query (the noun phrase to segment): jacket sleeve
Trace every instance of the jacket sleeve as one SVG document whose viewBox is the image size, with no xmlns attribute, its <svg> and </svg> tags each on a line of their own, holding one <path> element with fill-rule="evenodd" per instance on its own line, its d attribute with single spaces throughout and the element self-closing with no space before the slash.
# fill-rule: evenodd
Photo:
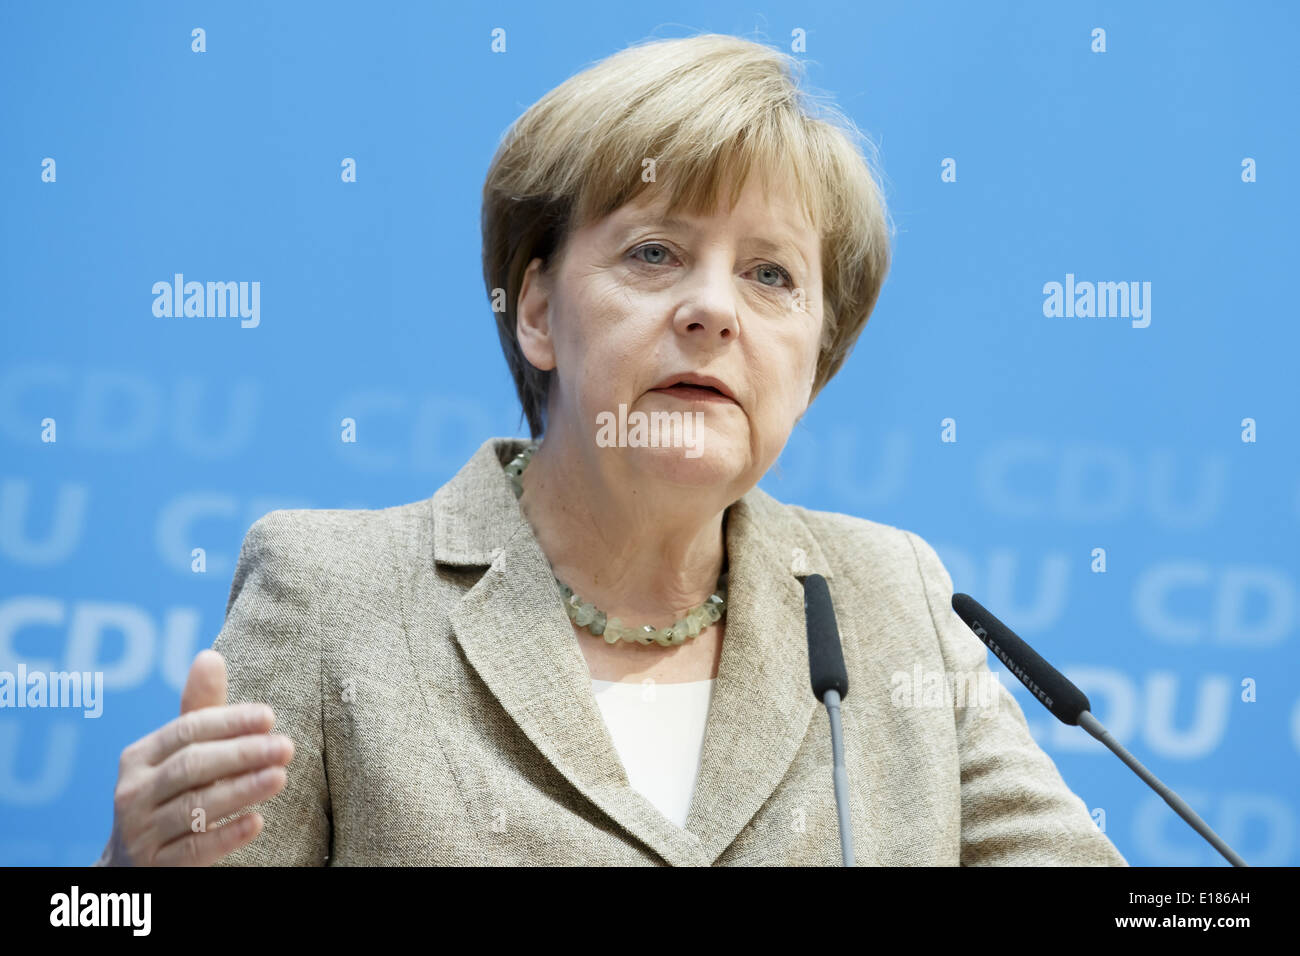
<svg viewBox="0 0 1300 956">
<path fill-rule="evenodd" d="M 987 696 L 953 710 L 960 755 L 961 814 L 961 865 L 1022 865 L 1127 866 L 1127 862 L 1096 824 L 1083 801 L 1069 789 L 1053 762 L 1032 737 L 1019 704 L 988 666 L 987 649 L 950 606 L 954 584 L 931 545 L 908 531 L 923 581 L 930 610 L 947 668 L 969 688 L 988 688 Z"/>
<path fill-rule="evenodd" d="M 245 536 L 234 574 L 224 624 L 213 645 L 226 661 L 228 676 L 228 703 L 257 702 L 269 704 L 275 715 L 274 731 L 292 739 L 295 753 L 287 768 L 286 785 L 278 795 L 254 807 L 264 818 L 263 830 L 252 842 L 223 858 L 217 865 L 326 865 L 331 839 L 330 799 L 325 774 L 321 705 L 321 639 L 317 576 L 305 555 L 306 543 L 291 511 L 273 511 L 256 521 Z M 221 819 L 220 826 L 248 810 Z"/>
</svg>

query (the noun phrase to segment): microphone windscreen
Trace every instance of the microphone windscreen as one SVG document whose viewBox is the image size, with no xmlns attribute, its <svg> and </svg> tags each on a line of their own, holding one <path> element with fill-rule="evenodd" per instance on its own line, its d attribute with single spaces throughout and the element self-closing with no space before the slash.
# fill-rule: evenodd
<svg viewBox="0 0 1300 956">
<path fill-rule="evenodd" d="M 955 593 L 952 598 L 952 608 L 966 624 L 1043 705 L 1065 724 L 1077 725 L 1081 713 L 1092 709 L 1087 696 L 972 597 L 963 593 Z"/>
<path fill-rule="evenodd" d="M 835 614 L 826 580 L 820 574 L 809 574 L 804 579 L 804 601 L 812 690 L 820 702 L 829 689 L 837 690 L 842 701 L 847 695 L 849 686 Z"/>
</svg>

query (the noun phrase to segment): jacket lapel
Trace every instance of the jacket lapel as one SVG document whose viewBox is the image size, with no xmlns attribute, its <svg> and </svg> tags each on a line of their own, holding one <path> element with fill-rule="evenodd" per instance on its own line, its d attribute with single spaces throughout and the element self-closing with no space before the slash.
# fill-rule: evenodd
<svg viewBox="0 0 1300 956">
<path fill-rule="evenodd" d="M 801 576 L 812 571 L 831 578 L 820 548 L 798 517 L 757 488 L 732 505 L 727 524 L 730 592 L 726 632 L 687 829 L 677 827 L 631 786 L 592 692 L 588 667 L 575 639 L 545 557 L 501 469 L 527 442 L 523 439 L 492 438 L 434 497 L 434 559 L 440 564 L 488 568 L 450 613 L 450 624 L 466 657 L 503 707 L 544 756 L 569 782 L 627 831 L 674 865 L 709 865 L 716 860 L 783 779 L 805 735 L 816 704 L 809 687 Z"/>
<path fill-rule="evenodd" d="M 701 837 L 706 865 L 712 865 L 782 781 L 805 737 L 816 703 L 810 683 L 802 578 L 811 572 L 833 577 L 820 547 L 800 519 L 757 487 L 733 504 L 728 518 L 727 543 L 730 572 L 725 638 L 708 718 L 700 769 L 686 827 Z"/>
</svg>

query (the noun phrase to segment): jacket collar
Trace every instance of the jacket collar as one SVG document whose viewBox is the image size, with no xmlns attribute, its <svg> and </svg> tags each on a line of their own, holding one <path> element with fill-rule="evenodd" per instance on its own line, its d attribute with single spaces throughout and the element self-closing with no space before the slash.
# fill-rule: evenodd
<svg viewBox="0 0 1300 956">
<path fill-rule="evenodd" d="M 678 827 L 631 787 L 592 692 L 588 667 L 577 644 L 547 562 L 502 469 L 529 441 L 521 438 L 490 438 L 433 498 L 433 559 L 440 565 L 488 568 L 450 613 L 450 623 L 467 659 L 515 722 L 559 772 L 614 821 L 673 865 L 712 865 L 783 779 L 805 736 L 816 702 L 810 687 L 801 577 L 812 572 L 832 579 L 824 553 L 797 511 L 754 487 L 730 507 L 726 536 L 729 570 L 727 625 L 693 799 L 685 829 Z"/>
</svg>

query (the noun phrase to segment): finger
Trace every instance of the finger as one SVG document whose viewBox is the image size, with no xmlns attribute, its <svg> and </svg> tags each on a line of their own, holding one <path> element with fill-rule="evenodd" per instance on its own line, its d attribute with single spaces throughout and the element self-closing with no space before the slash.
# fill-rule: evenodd
<svg viewBox="0 0 1300 956">
<path fill-rule="evenodd" d="M 156 766 L 184 747 L 193 743 L 269 732 L 274 725 L 274 713 L 268 705 L 257 703 L 243 703 L 232 705 L 208 707 L 183 714 L 139 741 L 139 756 L 149 765 Z"/>
<path fill-rule="evenodd" d="M 204 788 L 182 793 L 155 810 L 153 833 L 157 843 L 164 845 L 193 832 L 195 818 L 201 819 L 205 826 L 272 798 L 282 790 L 287 781 L 287 769 L 274 764 L 231 778 L 220 780 Z M 196 817 L 196 810 L 202 810 L 202 817 Z"/>
<path fill-rule="evenodd" d="M 257 734 L 226 740 L 206 741 L 192 744 L 171 756 L 157 767 L 148 788 L 148 805 L 157 807 L 179 794 L 216 781 L 273 765 L 284 766 L 291 761 L 293 753 L 292 741 L 284 735 Z"/>
<path fill-rule="evenodd" d="M 199 652 L 192 664 L 181 697 L 181 714 L 212 706 L 224 706 L 227 702 L 227 674 L 224 659 L 219 652 L 209 648 Z"/>
<path fill-rule="evenodd" d="M 232 820 L 221 826 L 201 833 L 192 833 L 161 848 L 154 858 L 154 866 L 208 866 L 253 841 L 262 832 L 264 821 L 260 814 L 253 812 Z"/>
</svg>

